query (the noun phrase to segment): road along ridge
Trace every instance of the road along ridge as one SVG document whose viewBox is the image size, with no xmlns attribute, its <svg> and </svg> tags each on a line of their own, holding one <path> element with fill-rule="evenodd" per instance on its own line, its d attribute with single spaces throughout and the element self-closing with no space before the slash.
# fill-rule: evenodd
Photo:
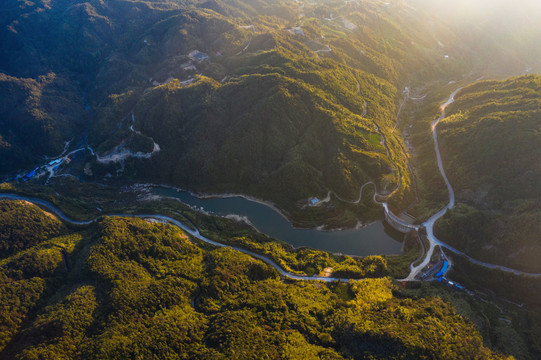
<svg viewBox="0 0 541 360">
<path fill-rule="evenodd" d="M 24 196 L 10 193 L 0 193 L 0 199 L 15 200 L 20 200 L 29 202 L 46 208 L 65 222 L 75 225 L 89 225 L 96 222 L 100 219 L 105 216 L 130 217 L 135 218 L 150 218 L 160 220 L 175 226 L 191 236 L 199 240 L 217 247 L 228 247 L 232 249 L 246 254 L 261 260 L 274 268 L 284 277 L 295 280 L 305 280 L 331 282 L 335 281 L 344 282 L 352 281 L 357 279 L 329 277 L 311 276 L 298 275 L 288 272 L 283 269 L 273 260 L 268 257 L 240 247 L 232 246 L 220 243 L 203 236 L 197 228 L 192 224 L 193 228 L 177 220 L 167 216 L 159 214 L 113 214 L 103 215 L 87 221 L 77 221 L 72 219 L 67 216 L 59 209 L 49 202 L 41 199 Z"/>
</svg>

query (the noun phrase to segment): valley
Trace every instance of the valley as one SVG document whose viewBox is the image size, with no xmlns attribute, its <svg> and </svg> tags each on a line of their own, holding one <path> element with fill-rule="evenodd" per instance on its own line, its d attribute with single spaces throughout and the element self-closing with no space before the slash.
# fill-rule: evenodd
<svg viewBox="0 0 541 360">
<path fill-rule="evenodd" d="M 273 358 L 353 359 L 441 358 L 536 359 L 541 353 L 538 322 L 541 318 L 540 215 L 540 91 L 541 51 L 531 45 L 541 38 L 535 14 L 541 15 L 541 7 L 530 0 L 516 7 L 503 0 L 449 3 L 442 0 L 306 0 L 174 0 L 36 1 L 7 0 L 0 11 L 0 188 L 0 359 L 71 358 Z"/>
<path fill-rule="evenodd" d="M 434 259 L 433 254 L 437 250 L 439 255 L 441 249 L 449 250 L 455 255 L 464 255 L 464 253 L 453 248 L 435 237 L 433 231 L 434 223 L 445 215 L 447 209 L 452 209 L 454 205 L 454 191 L 445 174 L 443 162 L 439 150 L 436 131 L 438 123 L 446 118 L 445 110 L 447 106 L 453 102 L 455 96 L 460 88 L 451 94 L 448 101 L 442 105 L 442 115 L 432 123 L 432 133 L 434 137 L 434 144 L 440 170 L 448 189 L 450 198 L 448 205 L 430 218 L 418 228 L 426 229 L 429 245 L 418 259 L 416 255 L 412 258 L 410 274 L 401 281 L 409 282 L 416 280 L 439 279 L 452 288 L 468 295 L 475 301 L 479 301 L 479 295 L 455 281 L 451 281 L 446 277 L 455 264 L 443 252 L 438 256 L 446 260 L 439 274 L 435 275 L 435 270 L 441 261 L 430 267 L 426 271 L 426 265 Z M 334 273 L 340 274 L 339 266 L 327 267 L 320 265 L 321 275 L 305 275 L 297 271 L 291 272 L 290 266 L 279 265 L 274 253 L 269 257 L 262 255 L 259 249 L 254 252 L 246 248 L 247 243 L 242 243 L 241 247 L 216 241 L 204 236 L 196 226 L 185 218 L 181 221 L 159 213 L 152 214 L 118 214 L 114 216 L 143 218 L 149 221 L 153 219 L 161 223 L 171 224 L 181 229 L 191 238 L 216 247 L 227 247 L 263 261 L 275 269 L 285 279 L 332 282 L 346 282 L 355 281 L 348 277 L 341 278 L 335 277 Z M 84 221 L 74 221 L 69 218 L 57 208 L 48 202 L 13 194 L 2 193 L 0 198 L 7 198 L 13 200 L 26 200 L 43 206 L 63 220 L 70 224 L 79 225 L 88 225 L 102 221 L 102 217 Z M 475 264 L 488 269 L 497 269 L 517 275 L 523 275 L 539 277 L 541 274 L 528 274 L 501 266 L 484 263 L 467 256 L 468 260 Z M 151 199 L 164 191 L 151 190 L 149 194 Z M 388 209 L 387 204 L 383 203 L 384 210 L 396 218 Z M 373 201 L 377 202 L 377 194 L 373 194 Z M 330 276 L 328 272 L 323 276 L 325 269 L 330 269 Z M 250 224 L 250 214 L 247 214 L 247 220 Z M 202 206 L 199 211 L 206 212 Z"/>
</svg>

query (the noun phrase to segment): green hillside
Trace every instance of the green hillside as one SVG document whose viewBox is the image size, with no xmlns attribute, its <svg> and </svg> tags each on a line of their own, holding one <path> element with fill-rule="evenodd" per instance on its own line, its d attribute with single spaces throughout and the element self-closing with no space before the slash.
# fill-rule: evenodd
<svg viewBox="0 0 541 360">
<path fill-rule="evenodd" d="M 457 196 L 458 206 L 438 223 L 438 236 L 479 259 L 501 263 L 516 268 L 540 272 L 541 268 L 537 260 L 541 254 L 541 243 L 538 235 L 541 230 L 541 139 L 541 76 L 534 75 L 499 81 L 483 81 L 467 87 L 458 93 L 455 102 L 448 108 L 449 116 L 439 126 L 442 154 L 449 178 Z"/>
<path fill-rule="evenodd" d="M 0 173 L 6 174 L 10 171 L 28 168 L 45 154 L 58 154 L 63 150 L 65 141 L 69 141 L 78 131 L 79 127 L 84 124 L 86 117 L 80 95 L 76 87 L 67 79 L 51 72 L 34 78 L 18 78 L 0 73 L 0 122 Z"/>
<path fill-rule="evenodd" d="M 348 283 L 291 280 L 263 261 L 231 248 L 216 248 L 156 220 L 103 215 L 90 225 L 68 224 L 26 201 L 0 201 L 0 359 L 512 359 L 531 360 L 541 358 L 541 283 L 535 278 L 496 271 L 453 255 L 444 283 L 422 281 L 400 282 L 427 252 L 426 243 L 413 231 L 404 236 L 403 255 L 358 258 L 287 245 L 256 231 L 250 224 L 192 209 L 172 199 L 160 199 L 146 184 L 158 184 L 206 194 L 242 194 L 274 204 L 295 226 L 330 230 L 358 227 L 383 219 L 382 200 L 397 215 L 407 211 L 418 224 L 435 213 L 448 196 L 436 164 L 430 125 L 442 101 L 453 90 L 463 85 L 437 129 L 444 166 L 455 193 L 457 205 L 436 223 L 435 236 L 476 259 L 541 274 L 541 75 L 530 75 L 501 80 L 473 81 L 541 71 L 541 6 L 538 0 L 523 0 L 518 4 L 504 0 L 123 0 L 1 0 L 0 9 L 0 190 L 45 199 L 75 218 L 88 220 L 103 214 L 163 214 L 193 225 L 208 239 L 263 255 L 291 274 L 356 278 Z M 423 272 L 438 271 L 433 261 Z M 31 171 L 49 162 L 47 171 Z"/>
<path fill-rule="evenodd" d="M 127 72 L 144 80 L 132 82 L 128 91 L 111 97 L 99 108 L 89 137 L 100 153 L 105 153 L 130 135 L 126 115 L 134 109 L 135 128 L 158 143 L 161 149 L 148 161 L 138 161 L 126 167 L 122 164 L 95 165 L 93 171 L 98 174 L 115 173 L 121 167 L 124 175 L 209 192 L 240 192 L 271 200 L 290 213 L 297 211 L 297 202 L 312 196 L 324 197 L 330 189 L 344 198 L 356 199 L 361 185 L 371 180 L 377 182 L 380 193 L 390 193 L 397 187 L 393 204 L 400 206 L 411 200 L 411 184 L 401 138 L 393 132 L 396 95 L 396 89 L 390 81 L 397 81 L 399 68 L 408 66 L 397 61 L 404 53 L 374 53 L 369 66 L 351 58 L 346 52 L 360 43 L 358 39 L 367 37 L 359 33 L 353 33 L 343 40 L 340 35 L 322 34 L 317 24 L 324 22 L 324 13 L 303 23 L 303 35 L 292 35 L 287 29 L 296 23 L 280 12 L 279 18 L 251 17 L 248 25 L 239 26 L 238 21 L 247 22 L 246 18 L 234 18 L 223 2 L 216 13 L 203 9 L 192 9 L 159 22 L 141 34 L 140 43 L 130 49 L 130 54 L 120 53 L 105 75 Z M 335 49 L 329 53 L 317 53 L 310 50 L 310 42 L 323 36 Z M 189 53 L 193 48 L 209 55 L 210 61 L 190 62 Z M 198 68 L 202 76 L 179 69 L 188 63 Z M 376 41 L 383 34 L 371 34 L 373 51 L 383 51 Z M 396 28 L 397 44 L 406 42 L 407 37 Z M 148 86 L 149 77 L 155 86 Z M 99 81 L 108 85 L 112 81 Z"/>
<path fill-rule="evenodd" d="M 171 183 L 187 184 L 189 188 L 216 191 L 243 191 L 278 200 L 282 203 L 294 201 L 314 195 L 325 195 L 328 189 L 333 189 L 346 198 L 355 198 L 361 184 L 389 172 L 392 165 L 384 147 L 380 144 L 381 138 L 372 122 L 365 121 L 358 115 L 335 103 L 324 93 L 310 85 L 275 73 L 265 75 L 247 75 L 223 85 L 204 78 L 186 89 L 174 82 L 145 94 L 136 107 L 137 127 L 154 138 L 164 148 L 149 165 L 144 164 L 138 172 L 152 174 L 152 178 Z M 352 74 L 345 73 L 351 82 L 356 81 Z"/>
<path fill-rule="evenodd" d="M 292 214 L 299 210 L 298 203 L 312 196 L 324 197 L 330 190 L 347 199 L 355 199 L 363 182 L 376 181 L 379 193 L 392 194 L 390 201 L 395 209 L 406 207 L 413 199 L 412 182 L 402 137 L 394 128 L 400 87 L 407 81 L 457 73 L 466 61 L 457 53 L 457 63 L 452 66 L 443 60 L 436 43 L 418 26 L 431 16 L 398 2 L 389 7 L 376 1 L 343 3 L 334 1 L 298 3 L 294 1 L 134 1 L 46 2 L 20 3 L 14 0 L 3 3 L 0 15 L 2 43 L 0 50 L 0 69 L 6 84 L 6 106 L 0 128 L 1 174 L 9 175 L 38 163 L 40 156 L 60 154 L 65 142 L 74 139 L 79 144 L 89 143 L 102 158 L 119 151 L 146 154 L 153 150 L 153 139 L 161 150 L 144 159 L 127 156 L 117 161 L 87 163 L 95 181 L 112 174 L 122 179 L 155 181 L 206 192 L 242 192 L 272 201 Z M 433 33 L 460 48 L 452 34 L 443 27 Z M 374 211 L 347 210 L 364 220 L 374 219 Z M 31 128 L 33 143 L 19 128 Z M 135 116 L 134 132 L 130 130 L 132 109 Z M 350 225 L 356 221 L 339 210 Z M 17 96 L 11 83 L 23 88 Z"/>
<path fill-rule="evenodd" d="M 25 232 L 26 236 L 46 234 L 30 246 L 0 260 L 0 334 L 0 359 L 117 359 L 134 358 L 157 359 L 181 358 L 192 359 L 247 359 L 260 358 L 359 359 L 363 358 L 388 359 L 421 358 L 455 359 L 460 358 L 496 359 L 505 358 L 486 348 L 474 325 L 458 314 L 454 308 L 437 297 L 411 298 L 386 277 L 361 279 L 347 284 L 282 281 L 272 267 L 241 253 L 228 249 L 204 249 L 195 245 L 179 230 L 168 225 L 149 223 L 140 219 L 106 218 L 89 228 L 54 233 L 44 221 L 43 213 L 31 204 L 1 201 L 1 218 L 15 228 L 26 225 L 28 216 L 43 224 Z M 3 226 L 0 241 L 6 245 Z M 11 216 L 16 212 L 25 213 L 26 217 Z"/>
<path fill-rule="evenodd" d="M 389 201 L 395 212 L 409 206 L 416 197 L 402 134 L 397 130 L 396 120 L 406 97 L 399 91 L 407 85 L 431 88 L 462 77 L 467 73 L 484 72 L 486 59 L 491 59 L 491 70 L 513 62 L 512 70 L 535 65 L 536 51 L 524 51 L 526 44 L 504 36 L 506 30 L 494 31 L 502 21 L 500 12 L 490 12 L 486 23 L 475 25 L 475 18 L 457 19 L 455 7 L 446 8 L 441 3 L 424 6 L 423 0 L 381 2 L 376 0 L 342 1 L 245 0 L 61 1 L 33 1 L 5 0 L 0 7 L 0 91 L 4 99 L 0 114 L 0 175 L 9 177 L 40 162 L 43 156 L 57 156 L 69 140 L 72 146 L 91 145 L 103 159 L 122 152 L 118 160 L 98 162 L 85 158 L 84 180 L 102 181 L 110 176 L 125 180 L 159 181 L 197 191 L 246 193 L 269 200 L 293 215 L 310 196 L 324 197 L 331 190 L 346 199 L 356 199 L 360 186 L 370 180 L 376 182 L 379 193 L 391 195 Z M 363 209 L 340 209 L 327 217 L 343 216 L 351 226 L 357 217 L 365 222 L 374 219 L 374 211 Z M 520 28 L 520 36 L 533 40 L 537 30 L 528 19 Z M 500 61 L 503 49 L 522 56 Z M 516 20 L 527 8 L 512 16 Z M 134 109 L 135 125 L 129 120 Z M 478 50 L 478 43 L 488 44 Z M 170 99 L 161 96 L 169 91 Z"/>
</svg>

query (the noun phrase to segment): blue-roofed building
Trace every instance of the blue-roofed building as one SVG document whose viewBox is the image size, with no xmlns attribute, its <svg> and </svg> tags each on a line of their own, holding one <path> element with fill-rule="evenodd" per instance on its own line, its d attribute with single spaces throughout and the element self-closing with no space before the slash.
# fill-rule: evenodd
<svg viewBox="0 0 541 360">
<path fill-rule="evenodd" d="M 53 165 L 59 164 L 64 160 L 61 158 L 59 159 L 53 160 L 48 163 L 48 165 L 52 166 Z"/>
<path fill-rule="evenodd" d="M 33 170 L 27 174 L 26 173 L 25 178 L 29 178 L 33 177 L 36 173 L 37 169 L 36 169 L 34 170 Z"/>
<path fill-rule="evenodd" d="M 191 60 L 200 62 L 209 59 L 209 56 L 206 54 L 197 50 L 192 50 L 188 55 L 188 56 Z"/>
<path fill-rule="evenodd" d="M 449 265 L 448 261 L 444 261 L 442 268 L 436 275 L 436 277 L 442 277 L 445 273 L 447 270 Z"/>
<path fill-rule="evenodd" d="M 318 204 L 321 201 L 317 198 L 312 198 L 309 200 L 310 206 L 314 206 Z"/>
</svg>

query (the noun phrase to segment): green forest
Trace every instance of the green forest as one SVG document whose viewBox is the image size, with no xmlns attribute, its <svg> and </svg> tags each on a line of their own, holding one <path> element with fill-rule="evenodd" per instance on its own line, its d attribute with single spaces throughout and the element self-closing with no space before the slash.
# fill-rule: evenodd
<svg viewBox="0 0 541 360">
<path fill-rule="evenodd" d="M 533 272 L 541 271 L 538 259 L 541 254 L 541 243 L 538 235 L 541 231 L 541 140 L 541 78 L 538 74 L 499 81 L 482 81 L 466 87 L 457 94 L 456 101 L 447 109 L 449 116 L 438 126 L 442 156 L 459 204 L 437 223 L 437 235 L 450 244 L 464 250 L 473 257 L 484 261 L 501 263 L 511 267 Z"/>
<path fill-rule="evenodd" d="M 142 180 L 169 184 L 204 192 L 241 192 L 274 202 L 300 224 L 311 225 L 333 217 L 334 226 L 353 225 L 360 219 L 367 222 L 381 215 L 372 209 L 351 206 L 339 201 L 336 209 L 322 209 L 319 214 L 304 214 L 297 205 L 312 196 L 323 197 L 331 190 L 344 199 L 355 199 L 363 183 L 375 181 L 378 193 L 388 197 L 392 208 L 403 209 L 414 200 L 414 189 L 403 139 L 396 129 L 396 115 L 401 95 L 397 88 L 410 81 L 457 73 L 462 66 L 444 63 L 440 49 L 417 26 L 431 15 L 416 12 L 398 1 L 391 10 L 377 1 L 367 0 L 356 3 L 325 1 L 298 3 L 294 1 L 125 1 L 53 2 L 8 0 L 0 14 L 2 45 L 0 49 L 0 90 L 6 99 L 0 121 L 0 175 L 12 176 L 19 170 L 36 165 L 42 157 L 59 155 L 68 140 L 91 146 L 102 157 L 119 148 L 144 153 L 152 150 L 151 138 L 161 149 L 149 158 L 103 163 L 87 155 L 80 176 L 93 181 L 116 175 L 124 180 Z M 434 32 L 458 49 L 460 45 L 443 26 Z M 196 50 L 203 54 L 201 59 L 190 55 Z M 459 65 L 469 61 L 457 54 Z"/>
<path fill-rule="evenodd" d="M 312 19 L 306 19 L 304 35 L 292 35 L 287 28 L 297 23 L 283 13 L 278 18 L 250 17 L 250 26 L 239 26 L 240 19 L 203 9 L 191 9 L 144 30 L 141 39 L 148 45 L 138 44 L 138 54 L 120 54 L 128 61 L 139 60 L 140 70 L 130 73 L 145 79 L 152 74 L 162 81 L 169 77 L 165 84 L 151 87 L 139 81 L 127 91 L 110 96 L 99 108 L 90 132 L 90 139 L 105 153 L 127 135 L 128 122 L 122 120 L 132 109 L 135 117 L 135 128 L 154 140 L 163 149 L 148 161 L 137 161 L 123 171 L 125 175 L 156 182 L 172 184 L 203 192 L 240 192 L 271 200 L 295 217 L 298 202 L 313 196 L 323 197 L 330 189 L 346 199 L 355 199 L 362 184 L 374 180 L 382 194 L 393 194 L 394 204 L 403 205 L 412 199 L 412 186 L 402 139 L 391 131 L 394 124 L 397 72 L 398 67 L 409 66 L 396 60 L 406 52 L 385 53 L 376 41 L 372 45 L 380 63 L 368 68 L 345 53 L 367 34 L 354 33 L 339 42 L 340 35 L 323 34 L 317 24 L 323 21 L 324 12 Z M 211 60 L 193 63 L 203 73 L 189 75 L 178 70 L 190 58 L 186 55 L 194 47 L 209 55 Z M 337 42 L 335 50 L 325 56 L 310 50 L 310 42 L 323 36 L 330 42 Z M 119 165 L 94 164 L 94 174 L 103 175 L 114 172 Z M 394 40 L 404 48 L 407 37 L 395 27 Z M 181 80 L 193 75 L 192 83 L 187 85 Z M 379 9 L 373 4 L 373 17 Z M 171 48 L 171 44 L 179 44 L 180 48 Z M 397 25 L 384 23 L 391 28 Z"/>
<path fill-rule="evenodd" d="M 441 6 L 420 6 L 419 0 L 384 2 L 372 0 L 346 1 L 324 0 L 308 2 L 247 0 L 160 0 L 138 1 L 125 0 L 59 2 L 6 0 L 0 13 L 0 92 L 2 96 L 0 127 L 0 175 L 9 177 L 40 163 L 44 156 L 58 156 L 67 144 L 93 147 L 99 157 L 87 153 L 75 175 L 91 182 L 111 178 L 169 184 L 200 192 L 237 192 L 272 201 L 300 226 L 313 226 L 325 222 L 333 228 L 374 220 L 382 215 L 367 206 L 351 206 L 335 197 L 333 206 L 312 211 L 299 207 L 311 197 L 323 198 L 332 191 L 342 199 L 356 199 L 362 185 L 371 180 L 396 213 L 419 201 L 410 158 L 398 122 L 407 94 L 404 86 L 436 87 L 488 66 L 483 60 L 501 58 L 503 64 L 491 63 L 489 69 L 504 65 L 514 69 L 535 55 L 533 51 L 515 62 L 499 56 L 504 46 L 510 54 L 523 50 L 522 44 L 507 38 L 495 45 L 491 39 L 480 52 L 478 42 L 494 30 L 492 21 L 470 36 L 471 24 L 441 15 Z M 97 160 L 117 152 L 145 154 L 153 151 L 153 143 L 160 147 L 152 156 L 103 162 Z M 524 36 L 536 33 L 527 21 L 521 30 Z"/>
<path fill-rule="evenodd" d="M 255 358 L 310 359 L 454 359 L 459 358 L 500 359 L 507 358 L 486 348 L 473 323 L 457 313 L 453 307 L 438 297 L 414 297 L 401 290 L 390 277 L 366 277 L 347 283 L 328 283 L 309 281 L 283 281 L 272 267 L 245 254 L 226 248 L 203 248 L 196 245 L 180 230 L 171 226 L 138 219 L 105 217 L 96 224 L 83 228 L 70 228 L 33 205 L 18 201 L 0 201 L 0 241 L 3 251 L 0 257 L 0 279 L 2 290 L 0 294 L 0 359 L 119 359 L 134 358 L 157 359 L 251 359 Z M 9 241 L 5 229 L 16 229 L 18 242 Z M 371 267 L 374 261 L 368 261 L 364 266 Z"/>
<path fill-rule="evenodd" d="M 451 264 L 443 282 L 401 281 L 426 254 L 428 240 L 413 231 L 403 236 L 402 255 L 350 256 L 288 245 L 259 232 L 250 223 L 219 216 L 152 193 L 150 186 L 189 191 L 196 195 L 241 194 L 275 207 L 295 227 L 350 231 L 384 219 L 382 203 L 401 218 L 419 225 L 446 204 L 449 195 L 437 166 L 430 125 L 452 91 L 460 88 L 437 129 L 443 163 L 456 197 L 456 205 L 434 224 L 437 238 L 477 260 L 541 274 L 541 75 L 524 75 L 541 71 L 540 25 L 541 7 L 535 0 L 523 0 L 520 6 L 506 0 L 149 0 L 1 0 L 0 11 L 0 191 L 48 201 L 71 218 L 97 221 L 84 225 L 67 222 L 29 202 L 0 200 L 0 359 L 508 359 L 533 360 L 541 358 L 541 280 L 487 268 L 444 250 Z M 199 229 L 202 235 L 226 247 L 214 247 L 169 224 L 137 214 L 163 214 Z M 292 280 L 265 262 L 231 247 L 262 255 L 290 274 L 351 279 L 343 282 Z M 436 269 L 433 262 L 420 273 Z"/>
</svg>

